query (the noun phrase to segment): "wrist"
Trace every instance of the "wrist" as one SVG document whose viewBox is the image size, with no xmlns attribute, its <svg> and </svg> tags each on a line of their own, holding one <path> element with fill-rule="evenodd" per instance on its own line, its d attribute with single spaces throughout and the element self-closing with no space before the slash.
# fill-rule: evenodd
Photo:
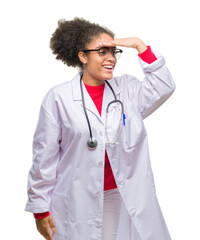
<svg viewBox="0 0 200 240">
<path fill-rule="evenodd" d="M 150 46 L 147 46 L 147 50 L 146 50 L 140 54 L 137 55 L 145 62 L 149 64 L 150 64 L 157 60 L 157 58 L 153 52 L 152 51 Z"/>
<path fill-rule="evenodd" d="M 146 51 L 147 49 L 147 47 L 141 39 L 138 39 L 138 41 L 135 48 L 136 48 L 139 54 L 140 54 Z"/>
</svg>

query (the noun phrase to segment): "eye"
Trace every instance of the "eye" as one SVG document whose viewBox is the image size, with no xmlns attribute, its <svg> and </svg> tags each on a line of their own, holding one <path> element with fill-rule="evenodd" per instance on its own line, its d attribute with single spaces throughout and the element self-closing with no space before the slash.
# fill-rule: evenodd
<svg viewBox="0 0 200 240">
<path fill-rule="evenodd" d="M 113 57 L 114 56 L 119 53 L 118 49 L 114 48 L 112 50 Z"/>
<path fill-rule="evenodd" d="M 113 53 L 114 56 L 118 54 L 119 53 L 121 52 L 117 50 L 114 50 Z"/>
<path fill-rule="evenodd" d="M 114 57 L 116 57 L 118 60 L 120 58 L 122 51 L 123 50 L 117 49 L 113 49 L 112 53 Z"/>
<path fill-rule="evenodd" d="M 109 51 L 108 48 L 104 47 L 100 49 L 99 50 L 99 55 L 101 56 L 105 56 L 108 52 Z"/>
</svg>

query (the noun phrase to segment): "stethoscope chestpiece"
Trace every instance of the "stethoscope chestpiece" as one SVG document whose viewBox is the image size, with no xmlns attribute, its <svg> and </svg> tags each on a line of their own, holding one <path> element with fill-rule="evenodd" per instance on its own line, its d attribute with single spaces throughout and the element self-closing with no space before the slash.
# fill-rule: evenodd
<svg viewBox="0 0 200 240">
<path fill-rule="evenodd" d="M 96 149 L 98 143 L 97 143 L 96 139 L 92 138 L 89 138 L 88 142 L 87 140 L 87 145 L 90 150 L 92 150 Z"/>
</svg>

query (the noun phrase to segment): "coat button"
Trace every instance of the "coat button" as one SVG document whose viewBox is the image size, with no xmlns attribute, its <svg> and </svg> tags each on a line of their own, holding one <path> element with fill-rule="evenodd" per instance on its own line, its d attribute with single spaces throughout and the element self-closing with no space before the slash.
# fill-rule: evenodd
<svg viewBox="0 0 200 240">
<path fill-rule="evenodd" d="M 103 131 L 101 131 L 99 132 L 100 136 L 103 136 L 104 132 L 103 134 Z"/>
<path fill-rule="evenodd" d="M 99 193 L 98 191 L 96 194 L 97 197 L 100 197 L 101 195 L 100 191 Z"/>
<path fill-rule="evenodd" d="M 96 225 L 97 228 L 100 228 L 101 226 L 100 222 L 99 224 L 98 222 Z"/>
<path fill-rule="evenodd" d="M 98 165 L 100 167 L 102 167 L 103 166 L 103 162 L 99 162 Z"/>
</svg>

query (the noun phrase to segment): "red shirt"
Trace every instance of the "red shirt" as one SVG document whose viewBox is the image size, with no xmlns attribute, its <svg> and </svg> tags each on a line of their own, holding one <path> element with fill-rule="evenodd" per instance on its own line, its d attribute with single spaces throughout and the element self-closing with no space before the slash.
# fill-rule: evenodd
<svg viewBox="0 0 200 240">
<path fill-rule="evenodd" d="M 101 115 L 102 103 L 103 99 L 103 95 L 105 84 L 105 82 L 103 85 L 97 86 L 90 86 L 86 84 L 84 84 L 96 107 L 100 115 Z M 107 154 L 106 150 L 105 152 L 105 159 L 104 176 L 104 190 L 108 190 L 110 189 L 117 188 L 117 187 L 112 171 L 109 160 Z"/>
<path fill-rule="evenodd" d="M 85 86 L 93 101 L 100 115 L 101 115 L 103 96 L 103 95 L 105 84 L 104 84 L 100 86 L 90 86 L 85 84 Z M 117 187 L 112 170 L 107 154 L 106 150 L 105 152 L 105 159 L 104 178 L 104 190 L 107 190 L 117 188 Z M 147 50 L 146 50 L 142 53 L 137 55 L 142 59 L 142 60 L 149 64 L 150 64 L 156 60 L 157 60 L 156 56 L 154 54 L 151 50 L 150 46 L 147 46 Z M 37 219 L 41 219 L 46 217 L 49 216 L 50 212 L 47 212 L 43 213 L 34 213 L 34 217 Z"/>
</svg>

